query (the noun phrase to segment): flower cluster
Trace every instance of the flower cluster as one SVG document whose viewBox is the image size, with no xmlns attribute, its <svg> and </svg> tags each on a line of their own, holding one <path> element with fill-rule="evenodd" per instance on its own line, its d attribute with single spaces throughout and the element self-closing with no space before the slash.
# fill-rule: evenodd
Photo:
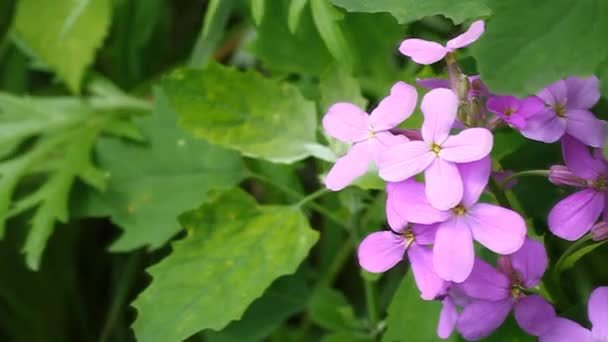
<svg viewBox="0 0 608 342">
<path fill-rule="evenodd" d="M 484 21 L 473 22 L 466 32 L 443 45 L 415 38 L 404 40 L 398 50 L 419 64 L 432 64 L 445 58 L 450 79 L 417 79 L 419 85 L 430 90 L 423 96 L 419 106 L 425 120 L 420 129 L 406 136 L 397 126 L 412 115 L 418 103 L 416 88 L 403 82 L 395 83 L 390 92 L 369 115 L 351 103 L 337 103 L 330 107 L 323 120 L 324 129 L 332 137 L 352 144 L 349 152 L 335 163 L 325 179 L 326 186 L 333 191 L 342 189 L 367 172 L 370 163 L 375 164 L 380 177 L 387 182 L 386 214 L 390 229 L 370 234 L 360 244 L 358 254 L 360 265 L 369 272 L 385 272 L 407 257 L 423 300 L 441 300 L 444 306 L 439 319 L 438 336 L 448 338 L 455 328 L 465 339 L 476 340 L 487 336 L 500 326 L 511 310 L 522 329 L 544 341 L 585 341 L 584 336 L 608 337 L 608 288 L 597 288 L 590 301 L 589 316 L 595 327 L 590 331 L 571 321 L 558 317 L 552 305 L 538 290 L 548 262 L 543 243 L 528 237 L 525 219 L 505 202 L 498 205 L 483 202 L 485 191 L 498 198 L 497 192 L 514 185 L 511 176 L 499 169 L 494 170 L 490 154 L 493 146 L 493 129 L 510 126 L 529 139 L 549 143 L 561 140 L 565 166 L 556 165 L 545 173 L 554 184 L 581 189 L 557 204 L 548 216 L 549 228 L 555 235 L 568 240 L 577 240 L 591 230 L 594 239 L 608 238 L 608 222 L 598 220 L 602 212 L 608 221 L 608 165 L 599 149 L 606 138 L 605 122 L 597 119 L 589 110 L 600 98 L 597 78 L 570 77 L 550 85 L 537 94 L 522 99 L 504 94 L 492 94 L 477 75 L 467 76 L 462 73 L 453 53 L 476 41 L 484 33 Z M 475 254 L 474 240 L 498 255 L 497 270 Z M 498 173 L 508 182 L 497 185 Z"/>
</svg>

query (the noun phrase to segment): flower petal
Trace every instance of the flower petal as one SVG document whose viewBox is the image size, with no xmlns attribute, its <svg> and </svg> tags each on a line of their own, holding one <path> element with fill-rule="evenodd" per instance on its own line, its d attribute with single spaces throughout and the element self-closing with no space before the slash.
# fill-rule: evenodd
<svg viewBox="0 0 608 342">
<path fill-rule="evenodd" d="M 520 100 L 513 96 L 493 96 L 487 100 L 487 108 L 489 111 L 498 115 L 503 114 L 508 111 L 514 112 L 518 111 Z"/>
<path fill-rule="evenodd" d="M 449 83 L 449 81 L 445 79 L 435 78 L 427 78 L 425 79 L 416 79 L 416 83 L 420 86 L 429 89 L 441 88 L 445 88 L 449 89 L 450 88 Z"/>
<path fill-rule="evenodd" d="M 426 246 L 421 246 L 415 243 L 410 246 L 407 252 L 416 284 L 421 293 L 421 298 L 427 300 L 434 300 L 440 293 L 444 292 L 447 287 L 447 283 L 436 274 L 433 267 L 433 253 L 431 248 Z"/>
<path fill-rule="evenodd" d="M 403 259 L 406 248 L 406 242 L 403 237 L 390 231 L 382 231 L 369 234 L 360 244 L 358 250 L 358 255 L 359 263 L 367 272 L 378 273 L 385 272 L 394 266 Z"/>
<path fill-rule="evenodd" d="M 553 110 L 549 109 L 544 110 L 531 116 L 526 123 L 526 127 L 520 130 L 523 136 L 530 139 L 547 143 L 552 143 L 560 139 L 565 133 L 567 124 L 566 119 L 557 116 Z"/>
<path fill-rule="evenodd" d="M 562 105 L 566 104 L 567 96 L 567 91 L 568 91 L 566 82 L 563 80 L 559 80 L 540 91 L 537 95 L 539 97 L 548 105 L 552 106 L 556 104 Z"/>
<path fill-rule="evenodd" d="M 596 118 L 592 113 L 586 110 L 568 110 L 566 114 L 567 120 L 567 125 L 566 132 L 580 140 L 587 145 L 598 148 L 603 147 L 606 136 L 606 125 L 605 121 Z"/>
<path fill-rule="evenodd" d="M 521 248 L 510 256 L 512 267 L 518 272 L 525 287 L 530 288 L 534 288 L 539 284 L 542 277 L 547 268 L 548 262 L 548 258 L 543 244 L 539 241 L 527 238 Z"/>
<path fill-rule="evenodd" d="M 592 332 L 593 336 L 597 336 L 599 341 L 599 337 L 608 338 L 608 286 L 596 288 L 592 293 L 589 299 L 588 308 L 588 315 L 592 325 Z"/>
<path fill-rule="evenodd" d="M 459 285 L 459 288 L 464 291 L 465 294 L 475 299 L 494 301 L 502 300 L 510 297 L 510 279 L 502 273 L 498 271 L 480 258 L 475 258 L 474 266 L 471 273 L 467 279 Z"/>
<path fill-rule="evenodd" d="M 446 44 L 448 48 L 452 49 L 456 49 L 460 48 L 465 47 L 478 40 L 480 36 L 484 33 L 485 29 L 485 24 L 483 20 L 478 20 L 473 22 L 467 31 L 460 35 L 450 40 Z"/>
<path fill-rule="evenodd" d="M 437 230 L 439 224 L 429 224 L 431 225 L 423 224 L 415 224 L 411 227 L 414 234 L 416 244 L 421 245 L 430 245 L 434 243 Z"/>
<path fill-rule="evenodd" d="M 448 49 L 438 43 L 415 38 L 405 40 L 400 44 L 399 50 L 402 54 L 411 58 L 416 63 L 425 65 L 432 64 L 441 60 L 448 53 Z"/>
<path fill-rule="evenodd" d="M 522 115 L 524 118 L 528 118 L 535 114 L 540 112 L 544 110 L 545 108 L 543 101 L 539 97 L 535 96 L 528 96 L 520 101 L 519 105 L 519 109 L 517 110 L 518 114 Z"/>
<path fill-rule="evenodd" d="M 463 309 L 458 319 L 457 328 L 463 337 L 468 340 L 477 340 L 488 336 L 500 326 L 504 322 L 512 307 L 512 303 L 510 299 L 498 301 L 488 301 L 480 300 L 474 301 Z"/>
<path fill-rule="evenodd" d="M 386 181 L 391 182 L 398 182 L 409 178 L 425 170 L 432 162 L 436 158 L 435 154 L 431 152 L 428 144 L 422 141 L 411 141 L 403 144 L 398 144 L 390 147 L 380 155 L 378 167 L 380 177 Z"/>
<path fill-rule="evenodd" d="M 459 204 L 462 199 L 463 193 L 463 186 L 457 166 L 453 163 L 443 160 L 440 158 L 436 158 L 425 171 L 425 179 L 426 183 L 425 190 L 426 197 L 431 205 L 440 210 L 448 210 Z"/>
<path fill-rule="evenodd" d="M 330 170 L 325 179 L 325 184 L 327 188 L 333 191 L 341 190 L 350 184 L 357 178 L 366 173 L 372 160 L 372 144 L 368 141 L 354 144 L 346 155 L 338 159 Z"/>
<path fill-rule="evenodd" d="M 472 270 L 474 262 L 474 253 L 473 242 L 470 229 L 463 218 L 454 218 L 440 224 L 437 232 L 433 249 L 433 260 L 435 270 L 439 276 L 445 280 L 459 283 L 464 281 L 470 274 Z"/>
<path fill-rule="evenodd" d="M 393 128 L 409 117 L 413 112 L 417 103 L 417 92 L 415 87 L 403 82 L 397 82 L 391 89 L 390 95 L 383 99 L 373 111 L 370 116 L 371 123 L 375 131 L 387 130 Z"/>
<path fill-rule="evenodd" d="M 562 139 L 562 151 L 565 163 L 569 170 L 577 176 L 584 179 L 591 180 L 595 180 L 599 175 L 608 172 L 605 162 L 603 160 L 597 159 L 593 156 L 586 145 L 579 140 L 567 134 Z"/>
<path fill-rule="evenodd" d="M 557 236 L 567 240 L 573 241 L 577 240 L 587 233 L 598 218 L 602 212 L 604 205 L 604 197 L 599 193 L 592 189 L 587 189 L 575 193 L 563 199 L 554 206 L 550 212 L 548 218 L 548 225 L 551 231 Z"/>
<path fill-rule="evenodd" d="M 397 183 L 390 183 L 387 187 L 388 196 L 386 201 L 410 222 L 425 224 L 432 224 L 438 222 L 442 222 L 446 220 L 451 216 L 451 212 L 442 211 L 435 208 L 428 202 L 425 193 L 425 185 L 412 179 Z"/>
<path fill-rule="evenodd" d="M 372 153 L 372 158 L 378 166 L 381 155 L 389 148 L 395 145 L 402 144 L 409 142 L 409 139 L 405 136 L 400 134 L 396 135 L 388 131 L 376 132 L 374 138 L 367 140 L 373 144 L 371 149 Z"/>
<path fill-rule="evenodd" d="M 458 318 L 458 314 L 455 303 L 453 301 L 450 297 L 446 297 L 442 302 L 442 309 L 441 309 L 437 331 L 438 336 L 443 339 L 448 339 L 452 333 L 455 327 Z"/>
<path fill-rule="evenodd" d="M 491 132 L 484 128 L 472 128 L 461 131 L 458 135 L 449 136 L 441 146 L 441 150 L 439 154 L 440 158 L 450 161 L 460 163 L 465 163 L 479 160 L 489 154 L 493 146 L 493 136 Z"/>
<path fill-rule="evenodd" d="M 586 78 L 582 78 L 571 76 L 564 80 L 567 86 L 567 108 L 572 109 L 589 109 L 595 105 L 600 98 L 599 81 L 597 77 L 593 76 Z"/>
<path fill-rule="evenodd" d="M 519 249 L 523 245 L 526 235 L 526 225 L 524 219 L 517 212 L 494 205 L 483 203 L 478 203 L 469 209 L 466 219 L 471 229 L 474 238 L 481 244 L 496 253 L 505 255 L 513 253 Z"/>
<path fill-rule="evenodd" d="M 407 225 L 408 225 L 408 221 L 402 213 L 394 206 L 395 202 L 387 200 L 386 205 L 386 210 L 385 208 L 387 220 L 392 230 L 396 232 L 402 232 Z"/>
<path fill-rule="evenodd" d="M 421 103 L 421 110 L 424 115 L 424 121 L 421 130 L 422 136 L 425 142 L 429 144 L 435 143 L 441 146 L 448 136 L 455 121 L 458 108 L 458 100 L 457 96 L 451 89 L 439 88 L 432 90 L 425 95 Z"/>
<path fill-rule="evenodd" d="M 323 127 L 330 136 L 345 142 L 357 142 L 367 139 L 369 135 L 370 122 L 368 114 L 363 111 L 358 107 L 350 103 L 341 102 L 333 105 L 329 108 L 323 119 Z"/>
<path fill-rule="evenodd" d="M 558 342 L 589 341 L 591 337 L 590 331 L 584 328 L 577 323 L 564 318 L 557 317 L 553 322 L 547 332 L 539 337 L 539 342 Z"/>
<path fill-rule="evenodd" d="M 514 316 L 520 327 L 529 334 L 535 336 L 540 336 L 550 329 L 556 317 L 555 308 L 543 298 L 537 295 L 531 295 L 522 298 L 514 305 Z"/>
<path fill-rule="evenodd" d="M 487 186 L 491 172 L 491 160 L 488 156 L 484 158 L 474 162 L 459 164 L 458 168 L 463 185 L 463 194 L 462 203 L 465 207 L 469 207 L 476 203 Z"/>
</svg>

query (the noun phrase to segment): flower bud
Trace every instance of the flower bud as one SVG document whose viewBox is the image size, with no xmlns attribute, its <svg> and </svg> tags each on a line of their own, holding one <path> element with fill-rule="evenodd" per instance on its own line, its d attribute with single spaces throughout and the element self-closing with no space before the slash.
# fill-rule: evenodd
<svg viewBox="0 0 608 342">
<path fill-rule="evenodd" d="M 603 240 L 608 239 L 608 222 L 604 221 L 601 221 L 597 223 L 591 228 L 592 239 L 595 241 L 599 241 Z"/>
<path fill-rule="evenodd" d="M 587 183 L 582 179 L 573 174 L 566 166 L 560 165 L 555 165 L 550 168 L 549 175 L 549 181 L 556 185 L 564 185 L 578 187 L 584 187 Z"/>
</svg>

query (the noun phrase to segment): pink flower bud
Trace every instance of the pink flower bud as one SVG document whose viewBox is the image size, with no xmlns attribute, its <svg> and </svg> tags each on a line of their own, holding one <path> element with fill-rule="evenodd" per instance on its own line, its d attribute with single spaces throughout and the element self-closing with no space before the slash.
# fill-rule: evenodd
<svg viewBox="0 0 608 342">
<path fill-rule="evenodd" d="M 566 166 L 560 165 L 555 165 L 550 168 L 549 177 L 549 181 L 557 185 L 564 185 L 578 187 L 582 187 L 586 186 L 586 182 L 582 179 L 573 174 Z"/>
<path fill-rule="evenodd" d="M 608 239 L 608 222 L 604 221 L 601 221 L 597 223 L 591 228 L 592 239 L 595 241 L 599 241 L 603 240 Z"/>
</svg>

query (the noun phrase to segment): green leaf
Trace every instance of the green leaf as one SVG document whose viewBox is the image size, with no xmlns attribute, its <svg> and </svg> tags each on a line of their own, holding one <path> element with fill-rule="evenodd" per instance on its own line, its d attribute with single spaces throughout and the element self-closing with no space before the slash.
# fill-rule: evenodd
<svg viewBox="0 0 608 342">
<path fill-rule="evenodd" d="M 212 342 L 230 342 L 253 341 L 262 341 L 268 336 L 285 320 L 296 313 L 301 312 L 305 309 L 310 295 L 310 290 L 307 285 L 304 272 L 299 272 L 292 276 L 285 276 L 278 279 L 265 291 L 264 295 L 253 302 L 246 311 L 241 320 L 230 323 L 226 328 L 219 332 L 207 331 L 205 335 L 207 341 Z"/>
<path fill-rule="evenodd" d="M 463 0 L 459 1 L 445 0 L 377 0 L 373 1 L 365 0 L 330 0 L 336 5 L 342 7 L 351 12 L 367 12 L 371 13 L 388 12 L 394 16 L 401 23 L 406 23 L 420 19 L 427 16 L 431 16 L 440 14 L 451 18 L 456 25 L 470 18 L 476 18 L 489 15 L 491 11 L 486 5 L 484 0 Z"/>
<path fill-rule="evenodd" d="M 598 67 L 608 54 L 608 47 L 605 43 L 605 38 L 608 33 L 608 17 L 602 14 L 608 12 L 608 2 L 601 0 L 586 0 L 573 2 L 568 0 L 543 0 L 537 1 L 515 0 L 506 5 L 496 5 L 495 14 L 487 26 L 487 30 L 478 43 L 474 44 L 472 53 L 476 60 L 482 79 L 493 92 L 523 96 L 534 93 L 553 82 L 571 75 L 587 76 L 595 73 Z"/>
<path fill-rule="evenodd" d="M 444 341 L 437 336 L 437 325 L 442 304 L 438 301 L 425 301 L 420 298 L 420 293 L 416 285 L 411 270 L 404 278 L 400 286 L 394 296 L 388 309 L 387 330 L 382 340 L 384 342 L 396 342 L 423 341 L 427 342 Z M 458 341 L 457 333 L 455 332 L 446 341 Z"/>
<path fill-rule="evenodd" d="M 579 248 L 567 255 L 564 259 L 560 258 L 558 262 L 555 266 L 557 267 L 554 272 L 560 274 L 569 269 L 573 267 L 581 258 L 595 250 L 597 248 L 603 245 L 608 242 L 608 240 L 602 240 L 600 241 L 594 241 Z M 589 240 L 586 237 L 585 240 Z M 578 240 L 580 241 L 584 239 Z"/>
<path fill-rule="evenodd" d="M 350 102 L 364 109 L 366 108 L 368 101 L 362 94 L 361 87 L 357 78 L 353 77 L 343 68 L 337 65 L 332 65 L 321 74 L 319 83 L 320 105 L 321 109 L 324 113 L 328 110 L 330 106 L 338 102 Z"/>
<path fill-rule="evenodd" d="M 15 27 L 16 33 L 35 54 L 45 63 L 51 66 L 73 92 L 79 92 L 82 78 L 87 67 L 92 64 L 95 58 L 96 51 L 101 45 L 109 28 L 112 4 L 111 0 L 20 0 L 18 6 L 15 21 Z"/>
<path fill-rule="evenodd" d="M 312 320 L 320 326 L 331 331 L 348 331 L 362 328 L 362 324 L 356 317 L 353 308 L 348 302 L 343 293 L 333 289 L 325 287 L 320 287 L 314 292 L 309 305 L 309 313 Z"/>
<path fill-rule="evenodd" d="M 229 188 L 239 183 L 245 177 L 245 167 L 238 153 L 208 143 L 197 139 L 177 127 L 177 116 L 168 107 L 167 101 L 161 92 L 156 91 L 157 105 L 153 114 L 138 121 L 141 131 L 147 139 L 144 143 L 108 138 L 101 140 L 97 147 L 97 158 L 100 165 L 109 175 L 107 188 L 104 193 L 92 192 L 87 199 L 83 200 L 82 214 L 86 216 L 110 216 L 113 222 L 123 229 L 123 234 L 109 248 L 113 251 L 128 251 L 144 246 L 154 249 L 163 245 L 180 230 L 176 217 L 187 210 L 196 207 L 204 199 L 208 190 Z M 166 194 L 171 194 L 169 200 Z"/>
<path fill-rule="evenodd" d="M 273 6 L 268 6 L 263 21 L 257 29 L 257 37 L 251 46 L 252 53 L 258 57 L 269 70 L 288 73 L 293 72 L 304 74 L 320 75 L 331 61 L 332 57 L 321 39 L 312 19 L 310 7 L 305 6 L 302 11 L 297 29 L 292 34 L 285 19 L 288 14 L 288 5 L 287 0 L 274 0 Z"/>
<path fill-rule="evenodd" d="M 327 48 L 335 59 L 347 70 L 352 71 L 356 63 L 352 50 L 345 36 L 340 23 L 344 16 L 326 0 L 310 0 L 313 19 L 318 30 Z"/>
<path fill-rule="evenodd" d="M 276 278 L 294 272 L 317 239 L 318 233 L 311 229 L 305 216 L 296 207 L 274 206 L 258 206 L 253 198 L 242 190 L 235 189 L 212 196 L 200 207 L 181 216 L 180 221 L 187 230 L 187 237 L 173 244 L 173 252 L 158 264 L 150 268 L 149 272 L 153 278 L 151 285 L 141 293 L 134 303 L 139 313 L 133 327 L 137 338 L 142 341 L 180 341 L 203 329 L 220 330 L 231 321 L 240 318 L 252 301 L 261 295 Z"/>
<path fill-rule="evenodd" d="M 329 334 L 325 336 L 321 339 L 321 342 L 371 342 L 375 340 L 370 336 L 360 332 L 348 331 L 340 331 L 342 332 L 337 332 Z"/>
<path fill-rule="evenodd" d="M 258 25 L 261 23 L 264 16 L 265 6 L 265 0 L 250 0 L 252 16 L 256 25 Z"/>
<path fill-rule="evenodd" d="M 224 33 L 224 30 L 235 4 L 235 0 L 210 0 L 203 20 L 203 24 L 190 58 L 189 66 L 194 67 L 200 67 L 207 63 L 217 47 Z"/>
<path fill-rule="evenodd" d="M 305 8 L 308 3 L 308 0 L 291 0 L 289 8 L 288 19 L 288 23 L 289 31 L 294 35 L 297 31 L 298 26 L 301 17 Z"/>
<path fill-rule="evenodd" d="M 215 144 L 238 150 L 246 156 L 284 163 L 291 163 L 311 155 L 311 146 L 316 145 L 316 135 L 317 121 L 314 103 L 305 99 L 293 86 L 265 78 L 253 71 L 243 72 L 211 63 L 205 70 L 177 70 L 165 81 L 165 90 L 173 109 L 178 112 L 180 125 L 197 136 Z"/>
</svg>

